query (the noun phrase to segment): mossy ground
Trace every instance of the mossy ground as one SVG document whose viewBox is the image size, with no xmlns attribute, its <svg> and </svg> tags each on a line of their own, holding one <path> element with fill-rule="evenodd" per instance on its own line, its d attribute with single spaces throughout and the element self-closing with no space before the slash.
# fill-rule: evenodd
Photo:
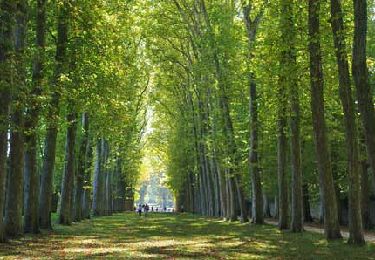
<svg viewBox="0 0 375 260">
<path fill-rule="evenodd" d="M 327 242 L 322 235 L 306 232 L 302 234 L 294 234 L 287 232 L 281 232 L 271 225 L 258 226 L 246 224 L 224 222 L 216 219 L 208 219 L 186 214 L 179 215 L 158 213 L 150 214 L 147 218 L 137 216 L 134 212 L 106 217 L 96 218 L 68 226 L 54 225 L 54 231 L 34 236 L 30 236 L 4 244 L 0 244 L 0 258 L 13 259 L 84 259 L 101 258 L 124 259 L 375 259 L 375 244 L 369 244 L 364 247 L 356 247 L 348 245 L 345 241 Z"/>
</svg>

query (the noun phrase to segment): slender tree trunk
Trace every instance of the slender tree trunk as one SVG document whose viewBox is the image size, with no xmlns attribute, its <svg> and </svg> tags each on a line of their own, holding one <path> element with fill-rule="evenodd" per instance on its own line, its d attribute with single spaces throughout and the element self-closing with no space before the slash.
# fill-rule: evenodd
<svg viewBox="0 0 375 260">
<path fill-rule="evenodd" d="M 106 195 L 105 191 L 105 176 L 106 178 L 105 170 L 105 166 L 107 150 L 106 143 L 104 139 L 99 139 L 97 142 L 97 155 L 95 164 L 93 192 L 93 203 L 92 207 L 94 216 L 104 216 L 106 212 L 105 211 L 105 199 Z"/>
<path fill-rule="evenodd" d="M 250 97 L 249 101 L 250 121 L 249 128 L 250 126 L 250 140 L 249 163 L 249 168 L 251 176 L 252 184 L 252 223 L 261 224 L 264 222 L 263 217 L 263 199 L 261 181 L 260 173 L 258 163 L 258 123 L 258 111 L 257 88 L 255 79 L 256 79 L 254 72 L 250 70 L 249 73 L 249 89 Z M 249 60 L 253 60 L 253 53 L 256 41 L 257 31 L 263 11 L 262 9 L 253 21 L 250 16 L 252 8 L 250 3 L 243 7 L 244 21 L 247 31 Z"/>
<path fill-rule="evenodd" d="M 310 59 L 311 100 L 311 105 L 313 124 L 314 136 L 316 151 L 318 171 L 319 173 L 322 197 L 322 201 L 324 206 L 324 225 L 325 235 L 327 239 L 334 239 L 341 238 L 340 230 L 337 213 L 337 204 L 333 180 L 330 156 L 328 148 L 328 140 L 326 130 L 324 111 L 324 99 L 323 94 L 324 82 L 320 41 L 320 22 L 319 18 L 320 6 L 320 0 L 309 0 L 309 33 L 310 41 L 309 45 Z"/>
<path fill-rule="evenodd" d="M 85 176 L 87 173 L 86 165 L 87 163 L 87 158 L 86 158 L 89 142 L 89 117 L 87 113 L 82 114 L 82 124 L 83 134 L 79 150 L 78 159 L 78 166 L 76 178 L 75 201 L 75 221 L 81 221 L 83 218 L 83 202 L 84 186 Z"/>
<path fill-rule="evenodd" d="M 372 225 L 370 215 L 370 205 L 369 188 L 369 184 L 368 167 L 367 162 L 368 161 L 364 160 L 361 163 L 361 170 L 360 168 L 361 174 L 361 209 L 362 215 L 363 227 L 368 230 L 372 228 Z"/>
<path fill-rule="evenodd" d="M 291 165 L 292 187 L 291 191 L 292 195 L 291 208 L 291 228 L 292 232 L 303 232 L 303 209 L 302 180 L 301 157 L 300 132 L 300 116 L 299 93 L 299 87 L 297 77 L 295 72 L 297 68 L 296 59 L 295 39 L 296 35 L 294 12 L 293 8 L 294 4 L 294 0 L 289 0 L 287 1 L 282 1 L 281 22 L 281 26 L 283 46 L 281 67 L 281 70 L 284 74 L 285 86 L 288 90 L 290 102 L 290 115 L 289 119 L 290 133 L 291 161 Z"/>
<path fill-rule="evenodd" d="M 278 226 L 280 230 L 289 229 L 289 204 L 288 185 L 286 168 L 287 166 L 287 135 L 286 137 L 287 129 L 287 112 L 288 102 L 287 98 L 288 90 L 288 78 L 287 74 L 289 73 L 288 67 L 289 63 L 288 57 L 289 37 L 288 38 L 289 33 L 288 22 L 290 14 L 285 9 L 289 7 L 287 2 L 283 1 L 280 20 L 280 24 L 282 48 L 280 60 L 280 70 L 278 92 L 279 106 L 278 104 L 277 135 L 277 153 L 278 165 L 277 169 L 278 173 L 278 193 L 279 203 Z"/>
<path fill-rule="evenodd" d="M 0 109 L 0 243 L 6 240 L 3 220 L 3 216 L 5 200 L 5 186 L 7 174 L 7 158 L 8 140 L 9 118 L 9 111 L 11 99 L 11 91 L 13 84 L 12 60 L 11 56 L 14 49 L 14 44 L 13 31 L 15 7 L 14 3 L 9 1 L 3 0 L 0 4 L 0 10 L 1 14 L 0 19 L 0 100 L 1 104 Z"/>
<path fill-rule="evenodd" d="M 45 53 L 46 0 L 37 0 L 36 25 L 36 42 L 37 50 L 34 58 L 32 79 L 33 87 L 31 94 L 31 101 L 27 112 L 25 124 L 26 133 L 25 170 L 24 174 L 25 178 L 24 191 L 25 191 L 24 202 L 24 232 L 39 233 L 39 214 L 38 210 L 39 200 L 39 178 L 37 168 L 37 137 L 38 139 L 37 129 L 39 118 L 40 104 L 38 100 L 42 93 L 43 76 Z"/>
<path fill-rule="evenodd" d="M 65 167 L 63 180 L 61 186 L 61 191 L 60 206 L 59 217 L 58 221 L 60 224 L 69 225 L 72 223 L 72 208 L 74 180 L 75 166 L 75 146 L 77 130 L 77 115 L 74 113 L 69 113 L 67 116 L 68 126 L 66 139 L 65 156 Z"/>
<path fill-rule="evenodd" d="M 249 160 L 251 176 L 252 189 L 253 193 L 252 205 L 253 222 L 257 224 L 261 224 L 264 222 L 263 217 L 263 199 L 261 181 L 258 163 L 258 120 L 257 101 L 256 84 L 252 74 L 250 77 L 250 149 Z"/>
<path fill-rule="evenodd" d="M 39 199 L 40 200 L 39 209 L 40 227 L 46 229 L 52 229 L 51 222 L 51 202 L 53 190 L 53 176 L 55 163 L 56 147 L 58 128 L 58 121 L 60 94 L 60 86 L 59 79 L 62 73 L 64 73 L 67 63 L 66 51 L 68 40 L 68 19 L 69 13 L 68 0 L 66 0 L 65 4 L 60 6 L 58 18 L 58 26 L 57 31 L 58 31 L 56 55 L 56 65 L 53 80 L 53 84 L 54 88 L 52 94 L 47 117 L 47 133 L 46 133 L 42 174 L 41 181 L 41 185 Z"/>
<path fill-rule="evenodd" d="M 347 148 L 349 179 L 349 228 L 350 234 L 349 243 L 359 244 L 363 244 L 364 242 L 360 201 L 360 183 L 359 160 L 359 144 L 354 100 L 353 100 L 347 55 L 346 50 L 344 33 L 345 31 L 342 10 L 340 0 L 331 0 L 331 22 L 333 33 L 337 59 L 339 80 L 339 92 L 344 114 L 345 132 Z"/>
<path fill-rule="evenodd" d="M 5 232 L 10 237 L 14 237 L 22 234 L 23 232 L 22 214 L 23 204 L 23 187 L 24 149 L 24 101 L 24 97 L 26 90 L 26 64 L 25 55 L 27 24 L 27 11 L 28 9 L 26 0 L 18 0 L 16 6 L 15 54 L 15 63 L 17 75 L 15 78 L 15 88 L 13 92 L 13 96 L 14 102 L 12 103 L 11 120 L 10 145 L 10 177 L 8 181 L 8 186 L 6 199 L 5 226 Z"/>
<path fill-rule="evenodd" d="M 289 229 L 289 201 L 287 179 L 286 166 L 287 156 L 286 158 L 287 148 L 287 140 L 285 132 L 286 126 L 285 109 L 283 109 L 279 112 L 278 127 L 278 141 L 277 148 L 278 168 L 277 166 L 278 176 L 278 226 L 280 230 Z"/>
<path fill-rule="evenodd" d="M 83 218 L 89 219 L 91 215 L 92 199 L 92 189 L 87 187 L 91 186 L 90 187 L 92 186 L 91 179 L 91 169 L 93 161 L 93 148 L 91 144 L 91 140 L 90 139 L 87 148 L 85 157 L 86 159 L 86 164 L 85 169 L 86 169 L 84 181 L 84 186 L 85 186 L 84 190 L 83 201 L 84 205 L 83 210 Z"/>
<path fill-rule="evenodd" d="M 354 34 L 352 58 L 352 73 L 357 93 L 358 105 L 360 115 L 364 130 L 365 140 L 367 151 L 368 160 L 371 167 L 374 178 L 375 178 L 375 114 L 373 102 L 373 96 L 371 87 L 369 83 L 368 72 L 366 60 L 367 32 L 367 21 L 368 17 L 367 10 L 367 0 L 353 0 L 354 8 Z"/>
</svg>

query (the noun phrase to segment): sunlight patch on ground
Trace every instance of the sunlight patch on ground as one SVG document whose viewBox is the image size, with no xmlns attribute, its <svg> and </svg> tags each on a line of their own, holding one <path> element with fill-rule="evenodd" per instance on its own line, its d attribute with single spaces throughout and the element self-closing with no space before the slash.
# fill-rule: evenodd
<svg viewBox="0 0 375 260">
<path fill-rule="evenodd" d="M 332 243 L 326 242 L 321 235 L 307 232 L 303 234 L 295 234 L 288 232 L 279 232 L 276 227 L 223 222 L 219 220 L 207 219 L 186 214 L 179 215 L 165 214 L 152 214 L 146 218 L 140 218 L 131 212 L 127 214 L 117 214 L 111 217 L 94 218 L 72 226 L 66 226 L 56 225 L 54 232 L 36 236 L 31 236 L 5 244 L 0 244 L 0 259 L 108 259 L 248 259 L 346 259 L 375 259 L 375 249 L 373 245 L 362 248 L 350 247 L 343 240 Z"/>
</svg>

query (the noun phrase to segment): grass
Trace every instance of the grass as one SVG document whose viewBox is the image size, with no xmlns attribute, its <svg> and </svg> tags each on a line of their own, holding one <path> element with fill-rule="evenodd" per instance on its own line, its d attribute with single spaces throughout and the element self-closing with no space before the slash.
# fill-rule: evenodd
<svg viewBox="0 0 375 260">
<path fill-rule="evenodd" d="M 146 218 L 137 216 L 133 212 L 106 217 L 97 218 L 68 226 L 54 225 L 54 231 L 35 236 L 27 236 L 19 240 L 13 240 L 6 244 L 0 244 L 0 258 L 11 259 L 90 259 L 94 258 L 131 259 L 315 259 L 375 259 L 375 244 L 369 244 L 364 247 L 356 247 L 348 245 L 344 241 L 328 242 L 320 235 L 307 232 L 300 234 L 279 231 L 271 225 L 258 226 L 246 224 L 222 222 L 216 219 L 208 219 L 187 214 L 179 215 L 155 213 L 150 215 Z"/>
</svg>

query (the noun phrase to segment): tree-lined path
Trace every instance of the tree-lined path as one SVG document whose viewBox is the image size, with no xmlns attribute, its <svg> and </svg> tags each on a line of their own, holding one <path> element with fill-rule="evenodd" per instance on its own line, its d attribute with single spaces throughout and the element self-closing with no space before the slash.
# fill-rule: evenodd
<svg viewBox="0 0 375 260">
<path fill-rule="evenodd" d="M 365 258 L 374 253 L 372 244 L 365 237 L 375 226 L 375 0 L 70 0 L 0 0 L 0 242 L 3 254 L 20 258 L 34 252 L 40 255 L 59 254 L 78 259 L 89 249 L 105 257 L 115 254 L 134 254 L 129 257 L 142 257 L 147 254 L 159 256 L 226 257 L 300 258 L 313 256 Z M 116 215 L 139 208 L 158 208 L 192 215 L 156 215 L 149 219 L 138 219 L 134 214 Z M 304 231 L 304 226 L 319 224 L 324 230 L 324 238 Z M 278 227 L 263 225 L 270 217 Z"/>
<path fill-rule="evenodd" d="M 94 258 L 125 259 L 328 259 L 373 259 L 375 247 L 373 244 L 366 247 L 351 247 L 345 246 L 343 241 L 331 243 L 326 242 L 323 236 L 307 232 L 302 234 L 285 233 L 278 231 L 276 227 L 270 225 L 260 226 L 226 222 L 216 219 L 209 219 L 185 214 L 181 215 L 158 213 L 151 214 L 146 218 L 137 216 L 134 212 L 87 220 L 69 227 L 57 225 L 52 233 L 33 237 L 26 237 L 22 240 L 12 241 L 8 244 L 0 245 L 0 258 L 15 259 L 25 258 L 30 259 L 90 259 Z"/>
</svg>

